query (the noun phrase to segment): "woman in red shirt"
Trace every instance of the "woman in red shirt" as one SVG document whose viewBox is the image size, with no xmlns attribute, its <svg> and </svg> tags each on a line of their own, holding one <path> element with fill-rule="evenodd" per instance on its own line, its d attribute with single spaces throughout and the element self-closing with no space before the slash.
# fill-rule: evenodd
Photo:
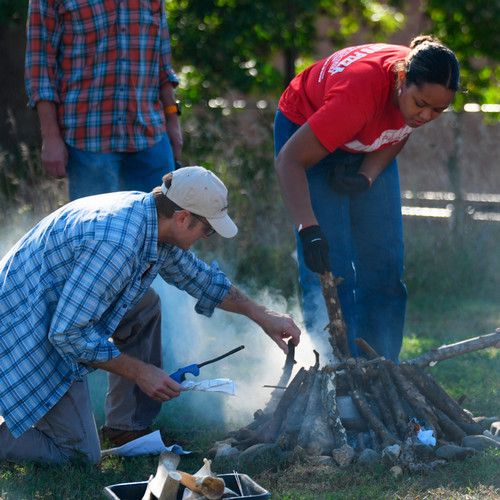
<svg viewBox="0 0 500 500">
<path fill-rule="evenodd" d="M 334 276 L 344 278 L 338 289 L 343 314 L 348 330 L 348 341 L 351 355 L 361 355 L 353 340 L 361 336 L 380 354 L 397 362 L 402 342 L 407 292 L 401 279 L 404 265 L 404 251 L 400 189 L 396 158 L 412 130 L 438 117 L 451 104 L 459 85 L 459 64 L 453 52 L 432 36 L 419 36 L 412 40 L 410 47 L 387 44 L 372 44 L 346 48 L 312 65 L 294 78 L 280 100 L 275 122 L 276 171 L 283 199 L 296 228 L 300 280 L 303 292 L 304 317 L 307 328 L 318 348 L 326 337 L 323 330 L 328 320 L 317 273 L 333 270 Z"/>
</svg>

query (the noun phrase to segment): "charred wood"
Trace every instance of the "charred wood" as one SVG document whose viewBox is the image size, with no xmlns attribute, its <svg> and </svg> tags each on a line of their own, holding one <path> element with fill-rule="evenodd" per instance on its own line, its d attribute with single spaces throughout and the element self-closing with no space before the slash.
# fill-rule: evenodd
<svg viewBox="0 0 500 500">
<path fill-rule="evenodd" d="M 400 393 L 405 399 L 409 405 L 413 410 L 420 421 L 424 422 L 433 430 L 436 437 L 440 436 L 442 433 L 438 423 L 437 417 L 433 409 L 422 394 L 418 390 L 412 382 L 404 375 L 399 366 L 394 365 L 391 369 L 390 373 Z"/>
<path fill-rule="evenodd" d="M 368 422 L 370 426 L 379 437 L 381 439 L 383 447 L 398 443 L 399 445 L 400 441 L 390 433 L 384 424 L 373 411 L 361 391 L 353 390 L 351 396 L 359 411 Z"/>
<path fill-rule="evenodd" d="M 338 295 L 337 286 L 342 280 L 342 278 L 335 278 L 330 271 L 320 275 L 320 281 L 329 319 L 329 341 L 334 355 L 339 361 L 343 361 L 350 356 L 347 341 L 347 328 L 343 316 Z"/>
<path fill-rule="evenodd" d="M 291 376 L 293 368 L 296 363 L 294 358 L 295 352 L 295 346 L 291 340 L 288 343 L 288 352 L 280 379 L 275 390 L 271 393 L 270 400 L 265 408 L 264 413 L 273 413 L 277 406 L 283 394 L 283 390 L 282 387 L 286 387 Z"/>
<path fill-rule="evenodd" d="M 335 372 L 327 373 L 323 372 L 321 389 L 322 399 L 322 412 L 326 417 L 327 422 L 333 436 L 334 442 L 332 448 L 336 449 L 341 447 L 347 443 L 347 437 L 345 429 L 341 421 L 338 409 L 336 395 L 336 377 Z"/>
<path fill-rule="evenodd" d="M 400 368 L 405 373 L 407 377 L 411 378 L 422 394 L 437 408 L 438 408 L 454 421 L 458 423 L 463 422 L 469 424 L 474 428 L 474 434 L 482 434 L 481 426 L 476 425 L 474 421 L 460 406 L 439 384 L 432 375 L 426 373 L 417 366 L 410 364 L 402 364 Z"/>
<path fill-rule="evenodd" d="M 323 372 L 319 370 L 315 375 L 314 382 L 312 386 L 303 424 L 297 440 L 298 446 L 306 449 L 309 453 L 318 454 L 323 454 L 330 453 L 335 446 L 335 442 L 334 438 L 322 409 L 322 398 L 321 389 Z"/>
</svg>

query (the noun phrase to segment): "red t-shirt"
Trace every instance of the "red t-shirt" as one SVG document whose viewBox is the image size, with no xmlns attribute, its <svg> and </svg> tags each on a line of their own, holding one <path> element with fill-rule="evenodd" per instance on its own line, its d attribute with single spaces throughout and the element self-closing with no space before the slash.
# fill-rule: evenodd
<svg viewBox="0 0 500 500">
<path fill-rule="evenodd" d="M 379 150 L 402 141 L 410 134 L 412 128 L 406 125 L 402 114 L 393 102 L 393 94 L 396 75 L 392 68 L 396 61 L 405 59 L 410 49 L 404 46 L 384 44 L 369 44 L 342 49 L 329 57 L 312 65 L 294 78 L 279 101 L 279 109 L 289 119 L 300 126 L 307 121 L 314 133 L 323 145 L 330 151 L 340 148 L 353 152 L 367 152 Z"/>
</svg>

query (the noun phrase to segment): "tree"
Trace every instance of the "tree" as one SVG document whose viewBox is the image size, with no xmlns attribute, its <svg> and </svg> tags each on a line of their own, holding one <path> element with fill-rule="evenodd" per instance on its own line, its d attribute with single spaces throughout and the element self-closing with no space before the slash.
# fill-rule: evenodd
<svg viewBox="0 0 500 500">
<path fill-rule="evenodd" d="M 362 26 L 380 38 L 385 33 L 394 31 L 401 26 L 402 15 L 389 6 L 401 3 L 395 0 L 388 3 L 371 0 L 341 0 L 334 2 L 327 0 L 203 0 L 170 0 L 166 4 L 175 60 L 181 64 L 180 75 L 184 96 L 192 100 L 205 99 L 227 93 L 227 89 L 237 89 L 245 94 L 255 91 L 269 95 L 280 93 L 294 75 L 298 58 L 311 56 L 318 43 L 317 21 L 323 16 L 337 20 L 337 28 L 331 36 L 335 43 L 340 45 Z"/>
<path fill-rule="evenodd" d="M 455 103 L 459 110 L 466 102 L 476 102 L 482 104 L 500 103 L 500 87 L 498 83 L 500 76 L 500 53 L 497 49 L 500 45 L 500 2 L 496 0 L 428 0 L 423 10 L 430 21 L 432 32 L 454 50 L 461 65 L 461 76 L 463 92 L 458 94 Z"/>
</svg>

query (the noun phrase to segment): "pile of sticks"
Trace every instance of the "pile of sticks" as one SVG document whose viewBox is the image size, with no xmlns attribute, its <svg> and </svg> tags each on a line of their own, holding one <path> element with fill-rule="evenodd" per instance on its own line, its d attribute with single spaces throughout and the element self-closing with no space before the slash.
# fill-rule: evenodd
<svg viewBox="0 0 500 500">
<path fill-rule="evenodd" d="M 482 430 L 469 413 L 462 409 L 459 402 L 455 401 L 424 368 L 431 366 L 444 359 L 485 348 L 500 345 L 500 329 L 493 333 L 436 349 L 399 365 L 380 356 L 361 338 L 355 341 L 368 358 L 351 358 L 347 344 L 347 331 L 339 303 L 336 286 L 338 282 L 330 272 L 320 277 L 329 317 L 329 340 L 337 362 L 320 368 L 319 356 L 316 352 L 316 363 L 308 369 L 301 367 L 290 381 L 295 362 L 293 344 L 289 344 L 290 349 L 280 380 L 275 388 L 265 409 L 255 412 L 254 421 L 232 434 L 238 448 L 243 449 L 258 443 L 276 443 L 284 450 L 292 450 L 298 446 L 315 455 L 327 455 L 346 444 L 362 449 L 369 447 L 378 450 L 394 444 L 404 444 L 423 427 L 433 431 L 433 436 L 442 442 L 460 445 L 464 435 L 481 434 Z M 350 399 L 355 406 L 354 414 L 345 415 L 338 405 L 340 399 Z"/>
</svg>

